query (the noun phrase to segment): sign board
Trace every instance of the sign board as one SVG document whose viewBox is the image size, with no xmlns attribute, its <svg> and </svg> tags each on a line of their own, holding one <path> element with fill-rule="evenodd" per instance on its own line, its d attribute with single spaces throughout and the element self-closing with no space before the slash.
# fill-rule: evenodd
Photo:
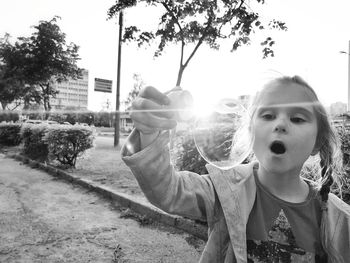
<svg viewBox="0 0 350 263">
<path fill-rule="evenodd" d="M 112 93 L 112 80 L 101 79 L 99 78 L 95 78 L 94 89 L 95 91 L 99 91 L 103 92 Z"/>
</svg>

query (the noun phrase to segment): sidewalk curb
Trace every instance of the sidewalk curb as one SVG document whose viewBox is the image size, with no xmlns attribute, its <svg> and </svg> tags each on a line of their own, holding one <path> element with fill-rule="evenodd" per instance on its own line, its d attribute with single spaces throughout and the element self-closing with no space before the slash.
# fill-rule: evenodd
<svg viewBox="0 0 350 263">
<path fill-rule="evenodd" d="M 19 154 L 4 154 L 8 157 L 11 157 L 28 165 L 33 168 L 38 168 L 45 171 L 51 175 L 62 179 L 91 190 L 112 201 L 116 201 L 122 206 L 130 209 L 139 214 L 145 215 L 155 221 L 160 222 L 184 231 L 205 241 L 207 240 L 207 227 L 204 225 L 196 223 L 195 221 L 178 216 L 171 215 L 157 208 L 149 203 L 136 200 L 133 196 L 123 193 L 119 193 L 108 187 L 100 185 L 90 180 L 85 179 L 72 175 L 52 166 L 29 159 L 29 158 Z"/>
</svg>

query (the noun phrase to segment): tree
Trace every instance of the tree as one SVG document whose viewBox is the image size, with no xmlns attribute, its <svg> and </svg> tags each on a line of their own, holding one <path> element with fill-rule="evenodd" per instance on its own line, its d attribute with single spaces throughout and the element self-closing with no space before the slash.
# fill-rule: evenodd
<svg viewBox="0 0 350 263">
<path fill-rule="evenodd" d="M 50 111 L 51 107 L 50 102 L 50 98 L 55 97 L 58 92 L 53 85 L 52 83 L 66 81 L 70 78 L 75 79 L 82 77 L 82 70 L 77 65 L 77 61 L 80 59 L 78 53 L 79 47 L 73 43 L 67 44 L 65 39 L 66 35 L 62 32 L 57 24 L 57 19 L 60 18 L 56 16 L 49 21 L 40 21 L 38 25 L 34 27 L 35 31 L 29 38 L 19 38 L 26 52 L 27 58 L 27 63 L 25 66 L 25 77 L 26 81 L 29 85 L 33 85 L 39 89 L 42 102 L 46 111 Z"/>
<path fill-rule="evenodd" d="M 111 108 L 111 102 L 109 98 L 107 98 L 106 101 L 104 101 L 101 103 L 102 111 L 107 111 L 109 112 Z"/>
<path fill-rule="evenodd" d="M 52 83 L 66 81 L 70 78 L 75 79 L 80 78 L 82 74 L 82 70 L 76 65 L 79 58 L 78 53 L 79 47 L 73 43 L 67 44 L 65 40 L 66 35 L 62 32 L 57 24 L 58 17 L 56 16 L 49 21 L 40 21 L 38 26 L 33 26 L 35 30 L 30 37 L 20 37 L 13 46 L 9 41 L 9 35 L 7 34 L 1 39 L 0 46 L 0 101 L 3 108 L 12 102 L 17 101 L 24 102 L 26 108 L 30 108 L 30 104 L 43 104 L 45 111 L 50 111 L 51 107 L 50 102 L 50 97 L 55 97 L 58 92 Z"/>
<path fill-rule="evenodd" d="M 3 65 L 0 65 L 0 102 L 3 110 L 7 110 L 8 108 L 7 106 L 14 101 L 19 97 L 19 83 L 12 78 L 9 78 L 6 76 L 8 71 L 9 71 L 7 67 Z M 18 107 L 18 106 L 17 102 L 14 108 Z"/>
<path fill-rule="evenodd" d="M 128 94 L 127 99 L 124 101 L 123 102 L 125 106 L 126 110 L 127 109 L 131 106 L 132 101 L 137 97 L 140 91 L 144 86 L 145 84 L 143 80 L 142 79 L 140 74 L 134 73 L 133 76 L 134 83 L 133 88 Z"/>
<path fill-rule="evenodd" d="M 28 91 L 28 87 L 25 86 L 23 72 L 23 68 L 25 56 L 24 55 L 20 45 L 12 45 L 9 40 L 11 35 L 5 34 L 4 38 L 0 38 L 0 102 L 3 110 L 12 110 L 18 107 L 22 98 L 26 93 Z M 7 108 L 9 104 L 12 103 L 15 102 L 12 109 Z"/>
<path fill-rule="evenodd" d="M 160 56 L 167 44 L 174 43 L 180 43 L 181 48 L 180 55 L 180 61 L 176 86 L 180 85 L 184 71 L 200 46 L 204 43 L 215 49 L 220 49 L 220 40 L 233 39 L 231 51 L 237 50 L 240 46 L 250 44 L 251 40 L 251 35 L 257 30 L 264 30 L 265 28 L 287 30 L 285 23 L 274 19 L 264 24 L 261 20 L 259 13 L 253 11 L 249 5 L 250 2 L 243 0 L 176 0 L 118 0 L 108 11 L 108 17 L 112 18 L 125 9 L 144 3 L 149 6 L 160 6 L 164 11 L 160 17 L 158 30 L 152 31 L 142 31 L 134 25 L 125 28 L 125 32 L 123 37 L 123 41 L 134 41 L 140 46 L 149 43 L 154 40 L 158 39 L 158 47 L 155 53 L 155 57 Z M 261 44 L 263 47 L 263 57 L 275 56 L 272 47 L 275 43 L 271 37 L 267 37 Z M 193 49 L 185 60 L 185 46 L 189 44 L 193 44 Z M 255 0 L 259 4 L 264 4 L 264 0 Z"/>
</svg>

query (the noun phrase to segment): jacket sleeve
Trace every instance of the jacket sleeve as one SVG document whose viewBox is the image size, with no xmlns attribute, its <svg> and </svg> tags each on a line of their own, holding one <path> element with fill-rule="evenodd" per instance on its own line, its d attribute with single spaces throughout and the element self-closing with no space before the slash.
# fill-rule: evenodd
<svg viewBox="0 0 350 263">
<path fill-rule="evenodd" d="M 330 262 L 345 263 L 350 262 L 350 206 L 343 201 L 334 194 L 330 193 L 329 198 L 327 203 L 326 218 L 323 219 L 323 224 L 324 229 L 322 229 L 321 236 L 323 239 L 326 250 L 330 255 L 333 260 Z"/>
<path fill-rule="evenodd" d="M 170 157 L 168 144 L 169 140 L 169 132 L 162 132 L 153 143 L 144 149 L 140 151 L 140 139 L 138 130 L 134 130 L 129 136 L 121 151 L 122 159 L 131 170 L 137 180 L 140 187 L 149 201 L 153 204 L 166 212 L 194 219 L 204 220 L 210 222 L 213 218 L 215 199 L 215 193 L 214 188 L 210 179 L 207 175 L 202 176 L 188 171 L 176 171 L 170 161 Z"/>
</svg>

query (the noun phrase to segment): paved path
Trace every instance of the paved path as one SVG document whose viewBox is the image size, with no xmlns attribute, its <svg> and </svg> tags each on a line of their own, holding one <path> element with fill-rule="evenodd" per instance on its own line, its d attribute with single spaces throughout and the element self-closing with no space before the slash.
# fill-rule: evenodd
<svg viewBox="0 0 350 263">
<path fill-rule="evenodd" d="M 159 262 L 197 262 L 203 246 L 203 242 L 189 235 L 172 228 L 153 223 L 149 224 L 143 218 L 123 209 L 115 203 L 111 203 L 88 191 L 56 179 L 45 173 L 22 164 L 12 159 L 8 159 L 0 154 L 0 262 Z"/>
</svg>

